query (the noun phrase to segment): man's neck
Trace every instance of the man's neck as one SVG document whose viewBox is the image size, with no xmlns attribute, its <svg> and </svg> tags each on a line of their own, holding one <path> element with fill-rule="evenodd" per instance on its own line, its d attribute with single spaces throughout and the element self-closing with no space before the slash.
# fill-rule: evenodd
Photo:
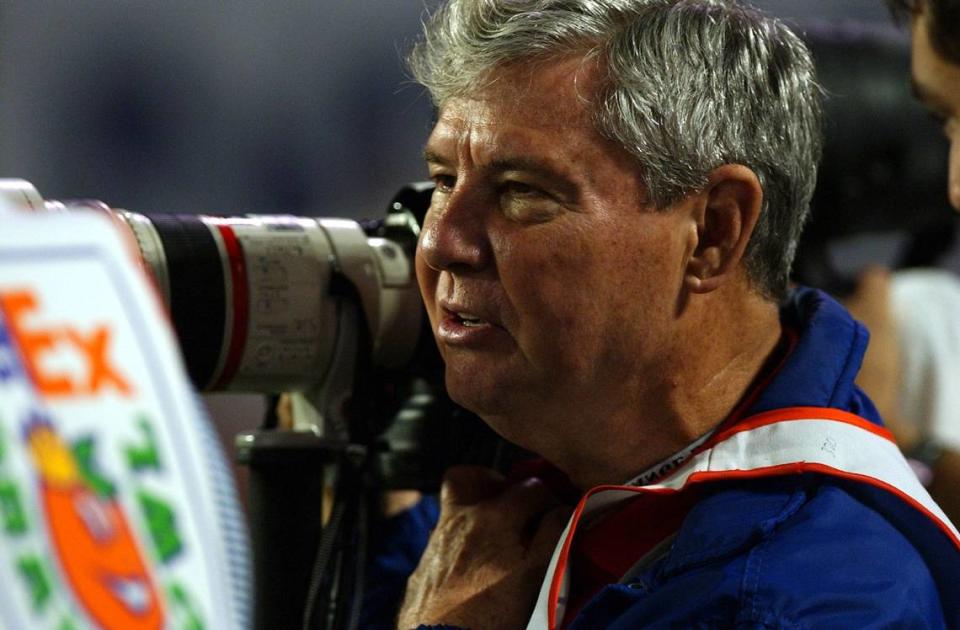
<svg viewBox="0 0 960 630">
<path fill-rule="evenodd" d="M 711 294 L 708 299 L 692 299 L 679 320 L 677 338 L 683 340 L 664 364 L 652 388 L 650 375 L 640 375 L 644 383 L 628 384 L 643 394 L 639 397 L 624 396 L 625 404 L 618 407 L 601 400 L 589 414 L 592 436 L 587 446 L 582 436 L 554 461 L 583 490 L 597 485 L 623 483 L 660 461 L 674 454 L 724 421 L 768 370 L 771 356 L 775 355 L 782 334 L 777 305 L 750 292 L 748 296 L 730 291 L 726 294 Z"/>
</svg>

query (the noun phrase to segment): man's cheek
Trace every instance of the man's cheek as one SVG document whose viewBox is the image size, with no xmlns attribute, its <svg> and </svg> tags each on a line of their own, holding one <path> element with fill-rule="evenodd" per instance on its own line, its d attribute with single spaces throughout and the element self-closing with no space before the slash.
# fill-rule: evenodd
<svg viewBox="0 0 960 630">
<path fill-rule="evenodd" d="M 438 279 L 438 273 L 427 265 L 418 251 L 415 260 L 415 271 L 417 283 L 425 306 L 430 313 L 435 303 L 436 290 Z"/>
<path fill-rule="evenodd" d="M 589 302 L 569 299 L 538 303 L 521 317 L 522 324 L 515 334 L 518 347 L 536 371 L 548 373 L 574 373 L 580 371 L 589 357 L 590 340 L 597 338 L 590 324 L 589 311 L 593 308 Z M 572 293 L 568 285 L 565 292 Z"/>
</svg>

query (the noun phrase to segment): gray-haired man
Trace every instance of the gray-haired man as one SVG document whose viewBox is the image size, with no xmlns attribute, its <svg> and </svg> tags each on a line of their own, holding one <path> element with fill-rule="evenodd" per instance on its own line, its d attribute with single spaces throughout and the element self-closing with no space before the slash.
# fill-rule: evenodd
<svg viewBox="0 0 960 630">
<path fill-rule="evenodd" d="M 424 154 L 437 187 L 420 237 L 417 274 L 453 397 L 507 438 L 541 455 L 549 464 L 513 483 L 481 469 L 451 470 L 441 492 L 439 518 L 405 590 L 398 625 L 445 624 L 477 628 L 553 627 L 852 627 L 957 623 L 960 537 L 913 477 L 868 400 L 854 385 L 867 334 L 836 304 L 815 290 L 788 291 L 790 265 L 812 191 L 820 145 L 818 93 L 808 52 L 787 28 L 735 3 L 718 0 L 453 0 L 436 13 L 410 59 L 415 77 L 429 89 L 439 113 Z M 390 536 L 375 564 L 367 620 L 386 622 L 409 573 Z M 389 525 L 412 541 L 424 534 L 437 505 L 427 500 Z"/>
</svg>

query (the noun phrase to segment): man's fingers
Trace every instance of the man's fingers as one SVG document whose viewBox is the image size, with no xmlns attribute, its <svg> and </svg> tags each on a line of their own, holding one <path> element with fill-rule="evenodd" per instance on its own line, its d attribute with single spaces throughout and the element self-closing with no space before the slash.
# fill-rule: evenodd
<svg viewBox="0 0 960 630">
<path fill-rule="evenodd" d="M 492 503 L 492 507 L 506 519 L 522 526 L 526 524 L 533 518 L 558 505 L 560 501 L 544 482 L 536 478 L 529 478 L 523 481 L 512 484 L 503 491 Z"/>
<path fill-rule="evenodd" d="M 544 567 L 549 561 L 569 521 L 573 511 L 569 506 L 559 506 L 544 514 L 534 535 L 528 547 L 527 557 L 535 562 L 542 563 Z"/>
<path fill-rule="evenodd" d="M 489 468 L 478 466 L 455 466 L 446 471 L 441 487 L 440 496 L 441 506 L 454 506 L 473 505 L 490 499 L 500 494 L 506 485 L 505 478 L 499 473 Z"/>
<path fill-rule="evenodd" d="M 533 477 L 517 483 L 508 483 L 502 475 L 488 468 L 473 466 L 459 466 L 447 470 L 441 490 L 442 517 L 468 512 L 473 514 L 470 518 L 472 535 L 503 548 L 518 545 L 528 555 L 534 540 L 545 540 L 543 550 L 538 549 L 537 555 L 549 554 L 565 525 L 571 509 L 560 505 L 560 501 L 544 482 Z M 458 529 L 463 536 L 467 533 L 461 524 Z M 489 532 L 496 532 L 495 538 L 489 537 Z"/>
</svg>

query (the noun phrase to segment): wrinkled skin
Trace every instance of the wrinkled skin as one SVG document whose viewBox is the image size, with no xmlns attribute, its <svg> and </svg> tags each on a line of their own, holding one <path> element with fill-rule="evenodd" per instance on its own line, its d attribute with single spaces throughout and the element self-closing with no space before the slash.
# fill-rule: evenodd
<svg viewBox="0 0 960 630">
<path fill-rule="evenodd" d="M 423 624 L 449 624 L 476 630 L 521 628 L 526 624 L 555 545 L 567 521 L 569 509 L 561 506 L 541 482 L 535 480 L 509 485 L 496 472 L 480 467 L 459 467 L 448 471 L 441 492 L 441 517 L 415 573 L 410 579 L 398 624 L 399 628 L 408 629 Z"/>
<path fill-rule="evenodd" d="M 538 67 L 533 77 L 522 71 L 507 73 L 491 88 L 473 97 L 453 98 L 444 105 L 426 147 L 429 169 L 437 187 L 422 230 L 416 265 L 422 295 L 446 368 L 446 388 L 455 401 L 475 412 L 503 436 L 551 460 L 576 478 L 578 466 L 593 466 L 604 458 L 591 454 L 590 462 L 574 463 L 597 430 L 586 418 L 630 417 L 651 398 L 662 399 L 673 386 L 663 359 L 680 355 L 673 349 L 683 342 L 674 323 L 686 265 L 696 233 L 696 224 L 685 211 L 661 212 L 644 203 L 646 193 L 634 158 L 598 134 L 581 93 L 590 93 L 590 74 L 577 59 Z M 453 311 L 474 315 L 481 322 L 470 330 L 457 325 Z"/>
</svg>

